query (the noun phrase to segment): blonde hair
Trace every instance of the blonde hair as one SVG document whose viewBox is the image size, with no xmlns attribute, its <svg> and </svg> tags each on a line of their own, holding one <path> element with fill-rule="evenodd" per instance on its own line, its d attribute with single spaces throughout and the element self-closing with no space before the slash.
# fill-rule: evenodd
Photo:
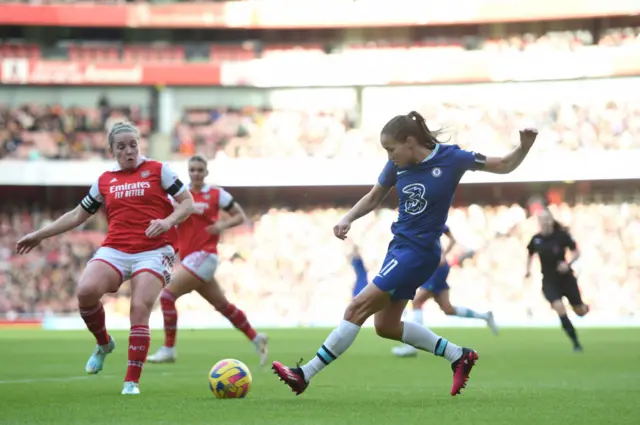
<svg viewBox="0 0 640 425">
<path fill-rule="evenodd" d="M 139 135 L 139 131 L 135 125 L 130 122 L 124 121 L 122 122 L 118 122 L 113 125 L 110 129 L 108 133 L 108 142 L 110 147 L 112 147 L 114 140 L 115 135 L 122 133 L 134 133 L 138 139 Z"/>
<path fill-rule="evenodd" d="M 193 162 L 199 162 L 203 164 L 206 171 L 207 169 L 208 171 L 208 163 L 205 157 L 201 155 L 197 154 L 189 158 L 188 163 L 189 164 Z"/>
</svg>

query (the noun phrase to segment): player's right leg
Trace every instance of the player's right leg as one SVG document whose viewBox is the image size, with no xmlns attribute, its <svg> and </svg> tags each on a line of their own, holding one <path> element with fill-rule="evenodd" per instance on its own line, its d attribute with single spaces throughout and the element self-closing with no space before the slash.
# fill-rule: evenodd
<svg viewBox="0 0 640 425">
<path fill-rule="evenodd" d="M 261 365 L 265 366 L 268 355 L 268 338 L 266 334 L 256 332 L 247 318 L 246 314 L 235 305 L 229 302 L 215 277 L 210 281 L 205 283 L 197 289 L 198 293 L 213 306 L 216 310 L 222 314 L 239 330 L 252 342 L 260 358 Z"/>
<path fill-rule="evenodd" d="M 298 395 L 305 391 L 312 377 L 314 376 L 344 353 L 354 342 L 363 324 L 369 317 L 389 304 L 391 300 L 389 293 L 381 290 L 373 284 L 369 284 L 351 301 L 345 312 L 343 319 L 337 328 L 333 330 L 319 349 L 313 359 L 304 365 L 298 363 L 296 367 L 288 367 L 274 360 L 272 369 L 276 375 Z"/>
<path fill-rule="evenodd" d="M 177 357 L 175 346 L 177 337 L 177 331 L 178 315 L 175 304 L 177 299 L 186 294 L 202 286 L 203 282 L 195 277 L 192 272 L 179 265 L 172 275 L 170 283 L 163 289 L 160 295 L 160 303 L 163 316 L 165 337 L 163 346 L 160 347 L 156 353 L 148 357 L 147 361 L 151 363 L 174 363 Z"/>
<path fill-rule="evenodd" d="M 122 259 L 118 257 L 118 251 L 103 247 L 98 250 L 85 269 L 79 280 L 77 288 L 77 297 L 80 314 L 90 332 L 95 336 L 97 345 L 85 366 L 85 371 L 90 374 L 98 374 L 103 368 L 105 359 L 115 348 L 115 340 L 108 334 L 105 323 L 105 314 L 101 299 L 106 293 L 116 292 L 124 279 L 126 272 L 120 263 Z"/>
</svg>

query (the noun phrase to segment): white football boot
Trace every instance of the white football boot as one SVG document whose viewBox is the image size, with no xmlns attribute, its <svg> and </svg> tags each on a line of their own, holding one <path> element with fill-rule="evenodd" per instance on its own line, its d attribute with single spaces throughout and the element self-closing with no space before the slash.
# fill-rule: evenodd
<svg viewBox="0 0 640 425">
<path fill-rule="evenodd" d="M 267 363 L 268 355 L 268 338 L 266 334 L 261 333 L 257 334 L 253 341 L 252 341 L 260 358 L 260 363 L 262 367 Z"/>
<path fill-rule="evenodd" d="M 139 384 L 134 382 L 125 382 L 121 394 L 124 395 L 136 395 L 140 394 Z"/>
<path fill-rule="evenodd" d="M 403 344 L 402 346 L 397 346 L 392 348 L 392 354 L 399 357 L 413 357 L 417 355 L 418 351 L 415 347 L 412 346 L 407 344 Z"/>
<path fill-rule="evenodd" d="M 494 318 L 493 312 L 488 312 L 488 317 L 486 321 L 487 322 L 487 326 L 490 328 L 494 335 L 498 336 L 498 328 Z"/>
<path fill-rule="evenodd" d="M 175 347 L 171 347 L 161 346 L 156 353 L 152 355 L 147 357 L 147 362 L 154 363 L 172 363 L 176 361 L 177 357 Z"/>
<path fill-rule="evenodd" d="M 115 342 L 113 338 L 109 335 L 109 343 L 105 345 L 97 345 L 94 351 L 88 360 L 85 367 L 85 372 L 89 374 L 96 374 L 100 372 L 103 368 L 104 363 L 106 356 L 112 352 L 115 348 Z"/>
</svg>

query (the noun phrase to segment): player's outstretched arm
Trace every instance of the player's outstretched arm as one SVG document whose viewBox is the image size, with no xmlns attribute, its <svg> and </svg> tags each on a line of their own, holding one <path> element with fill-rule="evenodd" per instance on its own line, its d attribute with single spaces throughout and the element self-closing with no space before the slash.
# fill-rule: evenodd
<svg viewBox="0 0 640 425">
<path fill-rule="evenodd" d="M 378 183 L 374 185 L 372 189 L 358 201 L 334 228 L 334 235 L 340 239 L 344 240 L 353 222 L 369 213 L 379 206 L 388 194 L 391 189 Z"/>
<path fill-rule="evenodd" d="M 520 145 L 503 157 L 487 157 L 486 162 L 482 170 L 483 171 L 500 174 L 508 174 L 515 170 L 524 160 L 535 141 L 538 134 L 537 130 L 533 129 L 525 129 L 520 131 Z"/>
<path fill-rule="evenodd" d="M 87 220 L 92 215 L 79 204 L 77 207 L 63 215 L 53 222 L 42 228 L 23 237 L 17 242 L 16 251 L 19 254 L 26 254 L 39 245 L 42 240 L 67 232 L 75 228 Z"/>
</svg>

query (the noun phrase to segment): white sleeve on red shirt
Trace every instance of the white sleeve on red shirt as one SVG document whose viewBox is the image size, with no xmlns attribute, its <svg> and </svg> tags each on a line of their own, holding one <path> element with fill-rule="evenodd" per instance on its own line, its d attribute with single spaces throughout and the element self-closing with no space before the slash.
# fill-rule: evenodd
<svg viewBox="0 0 640 425">
<path fill-rule="evenodd" d="M 167 193 L 173 197 L 183 192 L 187 188 L 181 181 L 176 173 L 165 163 L 163 163 L 161 171 L 161 184 L 163 188 Z"/>
<path fill-rule="evenodd" d="M 95 214 L 100 208 L 104 202 L 104 198 L 100 192 L 99 187 L 99 182 L 95 181 L 89 190 L 89 192 L 83 199 L 80 204 L 85 211 L 90 214 Z"/>
<path fill-rule="evenodd" d="M 222 188 L 218 188 L 219 192 L 219 207 L 226 211 L 227 211 L 233 206 L 235 202 L 234 199 L 231 194 Z"/>
</svg>

